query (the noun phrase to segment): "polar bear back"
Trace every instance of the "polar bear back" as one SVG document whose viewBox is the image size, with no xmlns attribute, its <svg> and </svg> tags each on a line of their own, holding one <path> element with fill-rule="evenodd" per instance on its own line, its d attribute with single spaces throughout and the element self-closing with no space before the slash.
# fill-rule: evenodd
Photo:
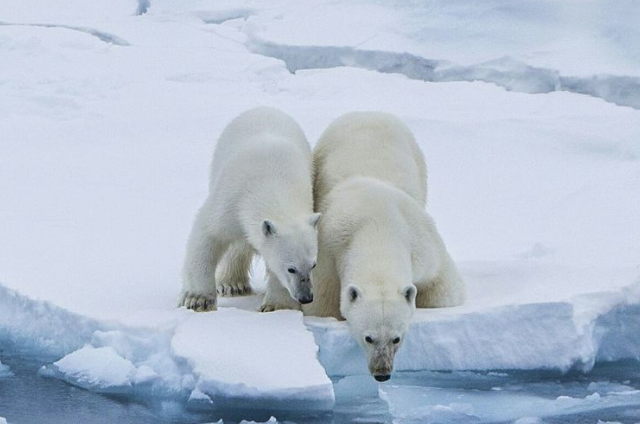
<svg viewBox="0 0 640 424">
<path fill-rule="evenodd" d="M 211 185 L 214 185 L 220 174 L 230 172 L 232 167 L 240 167 L 245 172 L 253 170 L 257 174 L 269 175 L 270 172 L 278 172 L 294 170 L 303 170 L 304 172 L 311 167 L 311 150 L 304 134 L 297 122 L 288 115 L 274 108 L 266 107 L 257 107 L 241 114 L 232 121 L 224 130 L 217 142 L 211 166 Z M 288 160 L 298 162 L 289 167 L 284 167 L 280 164 Z M 275 165 L 278 169 L 267 169 Z M 291 175 L 292 179 L 298 175 Z M 309 176 L 303 180 L 310 180 Z"/>
<path fill-rule="evenodd" d="M 392 115 L 379 112 L 353 112 L 342 116 L 333 122 L 322 135 L 314 149 L 314 159 L 316 171 L 314 191 L 315 209 L 322 211 L 322 201 L 331 190 L 342 181 L 355 176 L 371 177 L 391 184 L 408 194 L 420 204 L 425 206 L 427 193 L 427 173 L 423 155 L 413 135 L 406 125 Z"/>
<path fill-rule="evenodd" d="M 295 216 L 306 219 L 313 213 L 312 178 L 313 178 L 311 149 L 301 128 L 290 116 L 276 109 L 264 107 L 257 107 L 241 114 L 228 125 L 219 137 L 213 156 L 210 174 L 208 202 L 212 205 L 208 221 L 217 222 L 219 228 L 226 228 L 224 235 L 228 238 L 235 238 L 241 228 L 230 223 L 233 217 L 238 217 L 243 223 L 243 229 L 250 240 L 257 241 L 262 237 L 259 224 L 265 219 L 277 220 Z"/>
</svg>

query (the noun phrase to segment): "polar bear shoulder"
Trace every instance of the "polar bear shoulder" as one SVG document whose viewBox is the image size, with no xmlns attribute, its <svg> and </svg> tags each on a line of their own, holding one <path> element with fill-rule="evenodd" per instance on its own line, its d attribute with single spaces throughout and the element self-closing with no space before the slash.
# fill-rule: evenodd
<svg viewBox="0 0 640 424">
<path fill-rule="evenodd" d="M 421 205 L 425 205 L 427 194 L 427 172 L 423 155 L 408 127 L 401 121 L 392 115 L 380 112 L 352 112 L 339 117 L 323 133 L 314 150 L 315 183 L 314 190 L 316 209 L 321 209 L 319 202 L 339 183 L 353 176 L 369 176 L 390 183 L 411 196 Z"/>
</svg>

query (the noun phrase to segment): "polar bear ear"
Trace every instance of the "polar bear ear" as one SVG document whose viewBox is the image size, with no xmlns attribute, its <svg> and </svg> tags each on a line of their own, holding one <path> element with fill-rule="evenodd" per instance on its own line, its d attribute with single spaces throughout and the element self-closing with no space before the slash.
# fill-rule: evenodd
<svg viewBox="0 0 640 424">
<path fill-rule="evenodd" d="M 310 225 L 314 227 L 315 228 L 317 228 L 318 223 L 322 215 L 321 213 L 316 213 L 310 216 L 309 221 Z"/>
<path fill-rule="evenodd" d="M 402 289 L 402 294 L 406 301 L 411 304 L 414 304 L 417 293 L 417 288 L 413 285 L 408 285 Z"/>
<path fill-rule="evenodd" d="M 362 298 L 362 293 L 360 289 L 357 286 L 353 285 L 349 285 L 347 288 L 347 294 L 348 300 L 352 303 L 353 303 L 359 299 Z"/>
<path fill-rule="evenodd" d="M 263 234 L 267 237 L 270 237 L 276 235 L 276 229 L 273 223 L 269 220 L 264 220 L 262 224 L 262 230 Z"/>
</svg>

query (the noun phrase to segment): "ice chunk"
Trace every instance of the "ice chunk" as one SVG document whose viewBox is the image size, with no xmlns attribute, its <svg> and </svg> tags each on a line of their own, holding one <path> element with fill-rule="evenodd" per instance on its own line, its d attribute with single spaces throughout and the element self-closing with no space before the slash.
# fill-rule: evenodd
<svg viewBox="0 0 640 424">
<path fill-rule="evenodd" d="M 192 402 L 203 402 L 207 404 L 212 404 L 212 400 L 211 399 L 207 394 L 203 392 L 198 389 L 194 389 L 191 393 L 189 397 L 189 401 Z"/>
<path fill-rule="evenodd" d="M 196 389 L 210 396 L 215 402 L 217 398 L 224 398 L 227 403 L 233 399 L 244 408 L 288 401 L 286 408 L 325 409 L 333 406 L 334 396 L 331 382 L 316 357 L 317 349 L 312 333 L 304 326 L 301 313 L 293 311 L 280 311 L 262 314 L 229 308 L 206 314 L 195 314 L 188 320 L 178 326 L 171 344 L 174 355 L 185 360 L 198 378 Z"/>
<path fill-rule="evenodd" d="M 0 418 L 0 424 L 7 424 L 7 422 L 5 418 L 1 417 Z"/>
<path fill-rule="evenodd" d="M 2 364 L 2 362 L 0 362 L 0 378 L 5 377 L 13 375 L 12 374 L 8 365 Z"/>
<path fill-rule="evenodd" d="M 67 380 L 81 387 L 101 392 L 121 392 L 123 387 L 130 388 L 133 381 L 136 377 L 137 369 L 129 360 L 123 358 L 111 347 L 94 348 L 93 346 L 86 346 L 53 363 L 54 368 Z"/>
<path fill-rule="evenodd" d="M 523 417 L 514 421 L 513 424 L 544 424 L 543 420 L 537 417 Z"/>
<path fill-rule="evenodd" d="M 276 418 L 272 416 L 268 421 L 261 423 L 255 422 L 257 421 L 250 421 L 244 420 L 239 423 L 242 424 L 274 424 L 278 423 L 277 419 Z"/>
<path fill-rule="evenodd" d="M 40 370 L 42 376 L 58 378 L 87 389 L 102 392 L 126 394 L 135 392 L 143 395 L 152 393 L 157 396 L 183 398 L 183 390 L 192 390 L 195 380 L 188 368 L 177 362 L 170 352 L 170 343 L 173 329 L 143 329 L 122 327 L 120 330 L 96 331 L 89 344 L 78 350 L 73 352 L 51 365 Z"/>
</svg>

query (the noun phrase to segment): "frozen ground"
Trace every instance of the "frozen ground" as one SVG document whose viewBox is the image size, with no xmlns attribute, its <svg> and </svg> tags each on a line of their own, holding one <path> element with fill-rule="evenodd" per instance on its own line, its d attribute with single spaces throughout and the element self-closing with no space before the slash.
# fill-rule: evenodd
<svg viewBox="0 0 640 424">
<path fill-rule="evenodd" d="M 429 209 L 469 286 L 469 302 L 460 308 L 420 311 L 396 363 L 400 371 L 490 369 L 588 371 L 598 362 L 638 358 L 640 350 L 640 57 L 637 2 L 503 1 L 340 2 L 115 0 L 78 1 L 3 0 L 0 11 L 0 354 L 33 357 L 46 365 L 39 373 L 104 393 L 178 400 L 198 409 L 242 403 L 257 408 L 331 408 L 340 389 L 325 376 L 365 374 L 362 355 L 342 323 L 286 313 L 268 315 L 246 312 L 259 306 L 259 296 L 230 302 L 219 314 L 198 315 L 174 309 L 184 246 L 192 219 L 206 193 L 209 160 L 216 136 L 233 116 L 258 104 L 280 107 L 299 120 L 312 144 L 332 119 L 346 111 L 372 109 L 398 113 L 416 133 L 429 167 Z M 414 419 L 402 399 L 413 399 L 411 387 L 391 384 L 380 393 L 400 420 Z M 15 372 L 1 357 L 0 376 Z M 280 327 L 287 328 L 288 338 L 278 339 Z M 259 265 L 253 282 L 263 284 Z M 607 409 L 610 403 L 586 402 Z M 447 401 L 427 398 L 435 406 Z"/>
</svg>

